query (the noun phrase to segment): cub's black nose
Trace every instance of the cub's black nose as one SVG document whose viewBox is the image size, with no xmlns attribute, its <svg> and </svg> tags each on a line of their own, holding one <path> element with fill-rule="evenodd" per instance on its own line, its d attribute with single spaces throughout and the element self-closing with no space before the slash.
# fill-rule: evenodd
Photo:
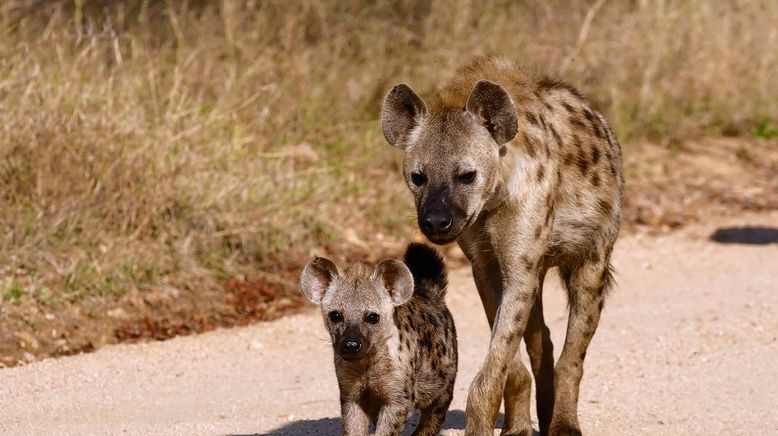
<svg viewBox="0 0 778 436">
<path fill-rule="evenodd" d="M 357 353 L 361 350 L 362 346 L 361 342 L 356 340 L 346 340 L 341 343 L 341 352 L 345 354 L 350 354 Z"/>
<path fill-rule="evenodd" d="M 442 212 L 432 212 L 423 217 L 421 224 L 422 229 L 425 234 L 438 234 L 446 232 L 451 228 L 453 221 L 452 217 L 450 214 Z"/>
</svg>

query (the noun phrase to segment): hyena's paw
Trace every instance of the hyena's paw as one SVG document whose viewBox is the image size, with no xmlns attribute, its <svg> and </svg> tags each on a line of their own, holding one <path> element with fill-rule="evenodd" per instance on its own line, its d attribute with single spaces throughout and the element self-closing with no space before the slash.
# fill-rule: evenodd
<svg viewBox="0 0 778 436">
<path fill-rule="evenodd" d="M 548 434 L 550 436 L 582 436 L 582 432 L 581 432 L 580 428 L 567 425 L 554 426 L 553 423 L 551 427 Z"/>
<path fill-rule="evenodd" d="M 501 436 L 533 436 L 534 433 L 532 429 L 523 429 L 525 430 L 517 431 L 519 432 L 513 431 L 507 432 L 504 430 L 501 432 Z"/>
</svg>

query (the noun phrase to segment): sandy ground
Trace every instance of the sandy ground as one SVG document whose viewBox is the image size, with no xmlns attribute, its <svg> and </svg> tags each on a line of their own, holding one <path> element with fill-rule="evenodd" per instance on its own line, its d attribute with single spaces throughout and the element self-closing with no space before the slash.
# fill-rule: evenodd
<svg viewBox="0 0 778 436">
<path fill-rule="evenodd" d="M 614 254 L 618 286 L 606 305 L 603 320 L 587 355 L 580 401 L 580 418 L 585 434 L 778 434 L 778 244 L 723 244 L 708 240 L 716 228 L 729 225 L 778 226 L 778 214 L 771 213 L 692 227 L 667 236 L 653 237 L 636 235 L 621 239 Z M 0 370 L 0 434 L 279 434 L 332 434 L 339 431 L 337 389 L 329 345 L 317 310 L 246 328 L 224 330 L 162 342 L 108 347 L 92 354 L 43 361 L 22 367 Z M 460 337 L 460 366 L 455 397 L 443 434 L 462 434 L 467 388 L 482 361 L 490 335 L 468 269 L 451 271 L 449 301 Z M 561 348 L 566 320 L 564 298 L 556 279 L 548 279 L 545 293 L 546 317 L 552 331 L 557 355 Z M 766 230 L 756 235 L 757 242 L 777 239 Z"/>
</svg>

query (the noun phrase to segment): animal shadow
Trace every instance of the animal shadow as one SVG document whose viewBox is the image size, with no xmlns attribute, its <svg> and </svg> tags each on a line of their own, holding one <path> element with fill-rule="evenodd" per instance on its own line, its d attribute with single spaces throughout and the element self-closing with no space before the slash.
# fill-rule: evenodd
<svg viewBox="0 0 778 436">
<path fill-rule="evenodd" d="M 741 244 L 764 245 L 774 243 L 778 243 L 778 228 L 748 226 L 743 227 L 730 227 L 717 229 L 709 238 L 715 242 L 729 244 Z"/>
<path fill-rule="evenodd" d="M 261 435 L 272 436 L 291 436 L 314 435 L 340 435 L 342 426 L 340 418 L 323 418 L 313 420 L 301 420 L 290 423 L 266 433 L 258 433 L 251 435 L 240 435 L 236 434 L 228 436 L 257 436 Z M 449 429 L 464 430 L 466 421 L 465 412 L 461 410 L 453 410 L 448 412 L 442 428 L 444 430 Z M 403 435 L 410 435 L 419 423 L 419 413 L 415 412 L 409 420 L 403 432 Z M 497 424 L 497 428 L 502 428 L 504 417 L 502 413 L 498 417 Z M 371 433 L 373 429 L 371 425 Z"/>
</svg>

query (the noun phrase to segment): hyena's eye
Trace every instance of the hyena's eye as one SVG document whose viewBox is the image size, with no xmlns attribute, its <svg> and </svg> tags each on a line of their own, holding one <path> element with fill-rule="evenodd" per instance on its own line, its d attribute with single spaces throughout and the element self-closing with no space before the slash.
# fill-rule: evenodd
<svg viewBox="0 0 778 436">
<path fill-rule="evenodd" d="M 372 324 L 376 324 L 378 323 L 380 318 L 379 314 L 372 312 L 368 314 L 367 315 L 365 319 L 368 323 Z"/>
<path fill-rule="evenodd" d="M 476 171 L 469 171 L 461 174 L 457 177 L 460 183 L 467 184 L 468 184 L 472 183 L 475 179 L 476 175 Z"/>
<path fill-rule="evenodd" d="M 413 184 L 419 187 L 424 186 L 427 182 L 427 176 L 421 173 L 415 172 L 411 174 L 411 180 Z"/>
<path fill-rule="evenodd" d="M 333 323 L 337 323 L 342 322 L 343 318 L 342 314 L 338 311 L 330 311 L 328 315 L 329 320 Z"/>
</svg>

